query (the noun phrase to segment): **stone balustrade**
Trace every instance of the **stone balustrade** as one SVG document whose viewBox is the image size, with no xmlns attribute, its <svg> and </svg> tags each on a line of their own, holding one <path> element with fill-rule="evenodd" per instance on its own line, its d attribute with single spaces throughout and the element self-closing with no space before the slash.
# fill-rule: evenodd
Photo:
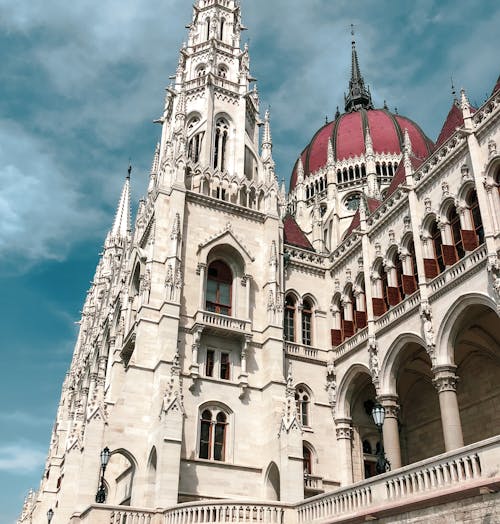
<svg viewBox="0 0 500 524">
<path fill-rule="evenodd" d="M 300 357 L 309 360 L 313 360 L 322 362 L 326 362 L 328 353 L 326 350 L 321 349 L 310 346 L 295 343 L 291 342 L 285 342 L 285 351 L 287 356 L 296 357 Z"/>
<path fill-rule="evenodd" d="M 263 503 L 250 503 L 248 501 L 240 503 L 216 502 L 208 504 L 192 503 L 184 504 L 169 510 L 165 514 L 165 524 L 187 524 L 210 523 L 223 523 L 230 522 L 249 523 L 284 524 L 285 509 L 281 504 Z"/>
<path fill-rule="evenodd" d="M 203 501 L 180 504 L 165 510 L 148 510 L 121 506 L 117 507 L 94 504 L 80 514 L 73 514 L 70 524 L 215 524 L 227 522 L 265 524 L 301 524 L 337 522 L 375 520 L 379 514 L 400 514 L 411 509 L 413 504 L 423 507 L 441 503 L 440 496 L 449 501 L 453 497 L 459 499 L 481 490 L 489 491 L 500 488 L 500 435 L 469 446 L 415 463 L 331 492 L 314 496 L 296 504 L 287 504 L 278 502 L 238 501 Z M 306 488 L 319 489 L 322 479 L 309 475 L 306 479 Z"/>
<path fill-rule="evenodd" d="M 249 320 L 239 319 L 234 317 L 228 316 L 206 311 L 198 311 L 195 318 L 195 324 L 199 325 L 203 327 L 208 327 L 218 331 L 225 331 L 238 332 L 244 334 L 251 334 L 251 323 Z"/>
<path fill-rule="evenodd" d="M 455 286 L 459 280 L 465 278 L 469 273 L 477 270 L 486 263 L 487 253 L 487 249 L 484 243 L 475 250 L 453 265 L 448 268 L 429 283 L 431 297 L 439 295 L 444 292 L 449 285 Z"/>
</svg>

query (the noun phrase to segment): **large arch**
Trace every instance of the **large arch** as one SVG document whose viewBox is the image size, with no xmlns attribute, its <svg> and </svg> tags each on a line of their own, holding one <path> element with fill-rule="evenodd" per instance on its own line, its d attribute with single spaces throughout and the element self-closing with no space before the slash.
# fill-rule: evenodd
<svg viewBox="0 0 500 524">
<path fill-rule="evenodd" d="M 413 332 L 400 334 L 392 343 L 385 355 L 382 362 L 379 374 L 380 388 L 381 394 L 392 395 L 397 394 L 397 373 L 399 364 L 402 357 L 402 351 L 406 345 L 413 343 L 425 347 L 425 343 L 420 335 Z"/>
<path fill-rule="evenodd" d="M 454 342 L 457 336 L 460 325 L 460 321 L 464 319 L 467 309 L 471 306 L 483 306 L 495 312 L 496 312 L 496 304 L 488 295 L 480 293 L 468 293 L 457 298 L 451 307 L 447 311 L 437 331 L 436 342 L 436 360 L 438 365 L 455 364 L 454 351 Z"/>
<path fill-rule="evenodd" d="M 137 461 L 131 452 L 123 448 L 116 448 L 111 452 L 109 461 L 106 470 L 106 478 L 109 488 L 107 500 L 107 504 L 130 506 L 132 503 L 134 480 L 137 469 Z"/>
<path fill-rule="evenodd" d="M 356 386 L 356 380 L 361 375 L 367 375 L 371 377 L 368 367 L 362 363 L 355 363 L 347 370 L 340 382 L 337 393 L 336 414 L 336 418 L 350 418 L 351 414 L 351 408 L 350 406 L 351 398 Z"/>
</svg>

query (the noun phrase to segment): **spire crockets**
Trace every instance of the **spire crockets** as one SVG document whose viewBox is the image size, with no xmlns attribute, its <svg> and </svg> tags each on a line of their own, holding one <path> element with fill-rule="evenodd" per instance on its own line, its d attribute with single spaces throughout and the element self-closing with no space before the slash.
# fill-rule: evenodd
<svg viewBox="0 0 500 524">
<path fill-rule="evenodd" d="M 348 112 L 356 111 L 360 109 L 373 109 L 373 104 L 369 88 L 365 85 L 363 77 L 361 74 L 359 64 L 356 47 L 356 43 L 354 39 L 354 26 L 351 25 L 352 45 L 352 55 L 351 78 L 349 85 L 349 91 L 347 95 L 345 95 L 345 111 Z"/>
<path fill-rule="evenodd" d="M 131 225 L 130 198 L 130 176 L 132 169 L 129 165 L 127 176 L 122 191 L 112 228 L 109 235 L 113 238 L 118 238 L 125 239 L 130 231 Z"/>
</svg>

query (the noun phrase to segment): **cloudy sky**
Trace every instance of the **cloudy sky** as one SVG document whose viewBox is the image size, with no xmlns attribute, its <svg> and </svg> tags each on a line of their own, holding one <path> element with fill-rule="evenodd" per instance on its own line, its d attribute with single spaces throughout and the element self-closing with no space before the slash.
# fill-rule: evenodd
<svg viewBox="0 0 500 524">
<path fill-rule="evenodd" d="M 146 189 L 147 174 L 159 129 L 151 123 L 161 112 L 168 76 L 175 72 L 179 46 L 186 37 L 184 26 L 191 18 L 190 0 L 78 0 L 70 3 L 62 0 L 0 0 L 0 47 L 3 56 L 0 71 L 0 247 L 2 358 L 0 426 L 0 522 L 11 524 L 21 508 L 25 491 L 38 485 L 63 377 L 70 361 L 79 313 L 106 230 L 110 224 L 130 157 L 133 165 L 134 200 Z M 473 104 L 481 104 L 490 92 L 500 71 L 498 56 L 500 8 L 497 0 L 243 0 L 244 22 L 249 29 L 243 36 L 250 41 L 252 72 L 258 78 L 262 103 L 271 106 L 277 170 L 280 178 L 288 178 L 295 159 L 316 130 L 341 106 L 350 68 L 350 23 L 355 23 L 361 66 L 378 107 L 386 103 L 418 122 L 434 140 L 451 105 L 450 75 L 458 88 L 465 87 Z"/>
</svg>

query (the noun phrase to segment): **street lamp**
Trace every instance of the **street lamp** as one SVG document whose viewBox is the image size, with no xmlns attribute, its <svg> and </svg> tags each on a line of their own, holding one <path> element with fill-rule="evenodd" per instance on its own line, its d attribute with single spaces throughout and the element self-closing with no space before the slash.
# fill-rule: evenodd
<svg viewBox="0 0 500 524">
<path fill-rule="evenodd" d="M 47 512 L 47 520 L 48 524 L 50 524 L 52 520 L 54 513 L 54 512 L 51 507 Z"/>
<path fill-rule="evenodd" d="M 377 474 L 381 474 L 386 472 L 390 470 L 390 462 L 386 459 L 383 445 L 383 441 L 382 430 L 384 422 L 385 416 L 385 409 L 381 404 L 377 403 L 372 407 L 372 416 L 375 424 L 379 430 L 380 444 L 379 448 L 377 461 L 376 466 L 376 470 Z"/>
<path fill-rule="evenodd" d="M 106 467 L 109 461 L 110 455 L 110 451 L 108 447 L 106 447 L 100 452 L 101 469 L 101 473 L 98 491 L 97 491 L 95 499 L 96 503 L 104 503 L 106 499 L 106 491 L 105 489 L 104 478 Z"/>
</svg>

